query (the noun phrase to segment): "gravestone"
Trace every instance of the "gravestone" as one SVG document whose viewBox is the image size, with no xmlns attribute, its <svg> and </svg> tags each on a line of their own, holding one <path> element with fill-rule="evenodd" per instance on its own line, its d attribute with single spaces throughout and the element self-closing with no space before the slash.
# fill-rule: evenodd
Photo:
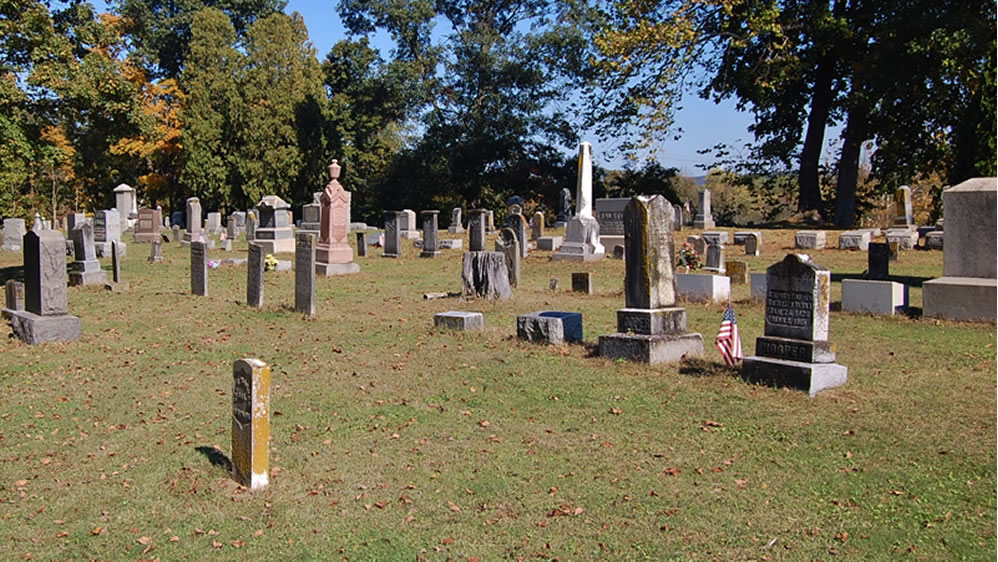
<svg viewBox="0 0 998 562">
<path fill-rule="evenodd" d="M 621 260 L 625 258 L 625 249 L 624 245 L 615 245 L 613 248 L 613 257 L 616 259 L 621 259 Z"/>
<path fill-rule="evenodd" d="M 202 296 L 207 296 L 207 274 L 206 243 L 196 240 L 190 243 L 190 272 L 191 290 L 192 294 Z"/>
<path fill-rule="evenodd" d="M 24 310 L 24 284 L 19 281 L 11 279 L 6 282 L 5 287 L 5 307 L 0 311 L 0 315 L 3 319 L 8 320 L 12 317 L 14 313 Z"/>
<path fill-rule="evenodd" d="M 674 216 L 674 220 L 673 225 L 674 231 L 681 231 L 684 223 L 683 208 L 677 204 L 673 205 Z"/>
<path fill-rule="evenodd" d="M 318 238 L 320 237 L 321 215 L 321 203 L 317 202 L 302 205 L 302 220 L 297 231 L 302 231 L 313 234 Z M 321 201 L 321 192 L 319 196 Z"/>
<path fill-rule="evenodd" d="M 571 191 L 567 188 L 563 188 L 559 194 L 559 201 L 558 210 L 555 221 L 552 226 L 555 228 L 561 228 L 565 226 L 572 215 L 572 211 L 571 207 L 572 203 L 572 198 Z"/>
<path fill-rule="evenodd" d="M 366 235 L 364 231 L 359 231 L 355 233 L 356 238 L 357 254 L 360 257 L 367 257 L 367 248 Z"/>
<path fill-rule="evenodd" d="M 469 212 L 469 252 L 485 251 L 486 229 L 486 218 L 487 212 L 483 209 L 474 209 Z"/>
<path fill-rule="evenodd" d="M 247 295 L 246 299 L 247 305 L 256 308 L 262 308 L 264 296 L 264 282 L 265 254 L 261 245 L 251 241 L 248 248 L 247 269 Z"/>
<path fill-rule="evenodd" d="M 826 242 L 826 235 L 825 231 L 809 230 L 795 232 L 795 249 L 821 249 L 825 248 Z"/>
<path fill-rule="evenodd" d="M 439 248 L 443 250 L 444 249 L 463 249 L 463 239 L 444 239 L 439 241 Z"/>
<path fill-rule="evenodd" d="M 382 257 L 391 258 L 399 258 L 401 255 L 401 236 L 400 231 L 401 211 L 384 211 L 385 229 L 385 243 Z"/>
<path fill-rule="evenodd" d="M 175 211 L 170 214 L 170 227 L 177 226 L 185 227 L 186 223 L 185 214 L 183 211 Z"/>
<path fill-rule="evenodd" d="M 23 238 L 26 232 L 24 219 L 15 218 L 6 218 L 3 222 L 3 240 L 2 249 L 5 251 L 21 251 Z"/>
<path fill-rule="evenodd" d="M 506 228 L 511 228 L 516 235 L 521 258 L 526 258 L 528 254 L 527 243 L 527 222 L 525 218 L 522 214 L 521 209 L 519 205 L 513 205 L 507 218 L 506 223 Z"/>
<path fill-rule="evenodd" d="M 159 239 L 152 241 L 150 256 L 146 259 L 150 263 L 158 263 L 162 262 L 162 241 Z"/>
<path fill-rule="evenodd" d="M 439 211 L 435 210 L 423 210 L 421 213 L 423 233 L 423 247 L 419 257 L 430 258 L 435 257 L 440 254 L 438 247 L 438 219 Z"/>
<path fill-rule="evenodd" d="M 98 258 L 110 255 L 111 243 L 117 243 L 118 256 L 124 258 L 127 254 L 127 246 L 121 242 L 119 213 L 116 209 L 99 211 L 94 218 L 94 233 L 96 254 Z"/>
<path fill-rule="evenodd" d="M 888 243 L 874 243 L 872 242 L 868 244 L 868 268 L 866 278 L 873 280 L 885 280 L 889 279 L 889 272 L 890 250 Z"/>
<path fill-rule="evenodd" d="M 56 341 L 73 341 L 80 337 L 81 329 L 80 319 L 67 313 L 68 304 L 66 278 L 65 239 L 58 230 L 37 231 L 26 232 L 22 240 L 24 269 L 24 310 L 14 312 L 10 317 L 12 330 L 15 336 L 29 344 L 35 344 Z"/>
<path fill-rule="evenodd" d="M 599 242 L 600 228 L 599 224 L 593 216 L 592 205 L 592 146 L 587 142 L 582 142 L 579 149 L 576 214 L 568 221 L 565 239 L 559 249 L 551 256 L 551 260 L 577 261 L 596 261 L 602 259 L 605 254 L 605 247 Z"/>
<path fill-rule="evenodd" d="M 759 256 L 759 246 L 761 243 L 761 239 L 754 234 L 751 233 L 746 235 L 745 242 L 745 255 L 750 256 Z"/>
<path fill-rule="evenodd" d="M 270 195 L 262 198 L 256 206 L 258 217 L 253 240 L 260 244 L 266 254 L 291 253 L 295 251 L 295 244 L 290 206 L 287 202 L 275 195 Z"/>
<path fill-rule="evenodd" d="M 749 280 L 748 262 L 734 260 L 725 262 L 725 274 L 730 280 L 731 284 L 746 284 Z"/>
<path fill-rule="evenodd" d="M 118 251 L 118 243 L 113 241 L 111 246 L 112 268 L 112 282 L 119 287 L 124 285 L 121 279 L 120 262 Z"/>
<path fill-rule="evenodd" d="M 509 283 L 511 287 L 517 287 L 520 281 L 521 273 L 520 243 L 515 231 L 510 228 L 505 228 L 501 230 L 498 239 L 496 242 L 497 246 L 496 250 L 501 252 L 505 257 L 506 266 L 509 277 Z"/>
<path fill-rule="evenodd" d="M 944 231 L 940 230 L 935 230 L 937 231 L 928 232 L 925 237 L 925 249 L 930 250 L 944 250 Z"/>
<path fill-rule="evenodd" d="M 116 203 L 116 208 L 119 212 L 120 228 L 120 232 L 126 232 L 134 225 L 137 218 L 137 203 L 135 189 L 126 184 L 121 184 L 113 190 L 115 195 Z"/>
<path fill-rule="evenodd" d="M 256 233 L 258 222 L 257 216 L 255 212 L 247 212 L 246 219 L 246 229 L 245 229 L 247 241 L 255 241 L 256 237 Z"/>
<path fill-rule="evenodd" d="M 918 232 L 914 228 L 910 229 L 905 229 L 894 228 L 886 230 L 886 238 L 889 244 L 897 244 L 900 249 L 909 250 L 914 249 L 918 244 Z"/>
<path fill-rule="evenodd" d="M 712 216 L 711 207 L 711 192 L 706 189 L 698 191 L 698 196 L 699 204 L 693 226 L 698 229 L 713 229 L 715 226 L 715 222 Z"/>
<path fill-rule="evenodd" d="M 76 228 L 87 222 L 84 213 L 73 212 L 75 213 L 70 213 L 64 217 L 66 220 L 67 232 L 70 232 Z"/>
<path fill-rule="evenodd" d="M 677 295 L 683 300 L 691 302 L 703 302 L 724 303 L 730 301 L 730 291 L 731 279 L 725 275 L 713 274 L 685 273 L 677 273 L 676 278 Z"/>
<path fill-rule="evenodd" d="M 483 297 L 489 300 L 505 300 L 513 296 L 509 281 L 509 274 L 506 264 L 506 257 L 502 252 L 471 251 L 464 253 L 462 269 L 462 295 L 469 297 Z"/>
<path fill-rule="evenodd" d="M 850 250 L 854 249 L 864 251 L 868 250 L 871 239 L 871 233 L 864 230 L 862 231 L 850 231 L 840 233 L 838 239 L 838 248 L 841 250 Z"/>
<path fill-rule="evenodd" d="M 623 217 L 623 211 L 629 200 L 628 198 L 605 198 L 595 200 L 595 216 L 599 225 L 599 239 L 604 248 L 611 248 L 616 245 L 623 245 L 624 232 Z"/>
<path fill-rule="evenodd" d="M 230 239 L 237 240 L 239 236 L 245 233 L 246 227 L 246 221 L 247 213 L 243 211 L 235 211 L 229 215 L 227 225 L 227 232 Z"/>
<path fill-rule="evenodd" d="M 465 229 L 464 228 L 462 222 L 462 209 L 459 207 L 455 207 L 457 208 L 452 209 L 452 214 L 450 226 L 448 228 L 448 232 L 451 234 L 463 233 Z"/>
<path fill-rule="evenodd" d="M 841 304 L 843 312 L 851 312 L 893 316 L 896 312 L 901 312 L 908 307 L 908 290 L 907 286 L 897 282 L 856 279 L 843 279 L 841 283 L 842 291 Z"/>
<path fill-rule="evenodd" d="M 344 189 L 339 180 L 341 168 L 337 160 L 332 160 L 328 170 L 331 178 L 319 196 L 320 214 L 319 235 L 315 255 L 315 270 L 317 274 L 328 276 L 358 273 L 360 269 L 359 265 L 353 262 L 353 249 L 349 244 L 349 219 L 352 194 Z"/>
<path fill-rule="evenodd" d="M 484 326 L 484 318 L 482 313 L 478 312 L 450 311 L 434 314 L 434 327 L 438 329 L 444 329 L 460 331 L 482 330 Z"/>
<path fill-rule="evenodd" d="M 912 195 L 910 186 L 901 186 L 896 190 L 894 200 L 894 212 L 895 216 L 892 223 L 893 227 L 908 229 L 915 227 L 913 216 Z"/>
<path fill-rule="evenodd" d="M 180 227 L 178 225 L 174 225 L 171 230 L 170 235 L 171 242 L 178 243 L 182 243 L 182 236 Z"/>
<path fill-rule="evenodd" d="M 593 291 L 592 272 L 573 272 L 571 276 L 572 292 L 581 293 L 588 295 L 592 295 Z"/>
<path fill-rule="evenodd" d="M 270 367 L 265 363 L 257 359 L 240 359 L 233 364 L 231 452 L 232 476 L 237 483 L 251 489 L 258 489 L 267 486 L 269 479 L 270 399 Z"/>
<path fill-rule="evenodd" d="M 221 214 L 218 212 L 208 212 L 205 222 L 205 230 L 210 233 L 218 233 L 222 231 L 222 227 Z"/>
<path fill-rule="evenodd" d="M 138 211 L 138 216 L 137 221 L 133 235 L 133 241 L 137 243 L 150 243 L 161 239 L 160 234 L 162 218 L 160 209 L 143 208 Z"/>
<path fill-rule="evenodd" d="M 537 240 L 536 249 L 542 251 L 557 251 L 563 243 L 563 236 L 543 236 Z"/>
<path fill-rule="evenodd" d="M 700 236 L 691 236 L 686 240 L 692 245 L 694 250 L 700 258 L 706 260 L 706 254 L 708 245 L 708 241 L 704 238 Z"/>
<path fill-rule="evenodd" d="M 201 235 L 202 227 L 202 211 L 200 202 L 197 197 L 192 197 L 187 199 L 186 204 L 186 229 L 183 236 L 182 245 L 188 245 L 193 241 L 198 240 Z"/>
<path fill-rule="evenodd" d="M 625 239 L 625 308 L 617 310 L 617 333 L 599 337 L 599 355 L 612 359 L 625 359 L 647 363 L 677 362 L 684 357 L 701 356 L 703 352 L 703 340 L 700 334 L 686 332 L 686 310 L 675 306 L 677 294 L 674 271 L 675 265 L 673 211 L 664 196 L 634 196 L 624 210 Z"/>
<path fill-rule="evenodd" d="M 726 270 L 724 247 L 719 244 L 710 244 L 707 248 L 704 270 L 715 273 L 724 274 Z"/>
<path fill-rule="evenodd" d="M 536 211 L 533 215 L 531 226 L 532 230 L 531 235 L 531 240 L 535 241 L 535 242 L 544 236 L 545 223 L 544 214 L 540 211 Z"/>
<path fill-rule="evenodd" d="M 494 212 L 491 210 L 487 210 L 485 220 L 486 232 L 491 233 L 495 232 L 496 228 L 495 229 Z"/>
<path fill-rule="evenodd" d="M 554 311 L 540 311 L 517 317 L 517 333 L 518 339 L 555 345 L 562 345 L 566 343 L 581 342 L 583 338 L 583 319 L 581 313 Z"/>
<path fill-rule="evenodd" d="M 416 215 L 414 211 L 410 209 L 404 209 L 400 212 L 399 227 L 399 237 L 409 240 L 419 239 L 420 235 L 416 221 Z"/>
<path fill-rule="evenodd" d="M 738 231 L 734 232 L 733 237 L 733 245 L 743 245 L 746 243 L 749 236 L 755 236 L 760 244 L 763 240 L 762 231 Z"/>
<path fill-rule="evenodd" d="M 93 228 L 86 222 L 71 231 L 75 258 L 69 268 L 69 284 L 73 286 L 84 285 L 103 284 L 107 282 L 107 275 L 101 268 L 100 263 L 97 259 L 94 245 Z"/>
<path fill-rule="evenodd" d="M 729 240 L 728 232 L 724 231 L 706 231 L 701 234 L 703 239 L 707 241 L 708 244 L 721 245 L 728 244 Z"/>
<path fill-rule="evenodd" d="M 296 312 L 314 316 L 316 312 L 315 299 L 316 253 L 315 238 L 313 234 L 306 232 L 300 232 L 296 234 L 295 308 Z"/>
</svg>

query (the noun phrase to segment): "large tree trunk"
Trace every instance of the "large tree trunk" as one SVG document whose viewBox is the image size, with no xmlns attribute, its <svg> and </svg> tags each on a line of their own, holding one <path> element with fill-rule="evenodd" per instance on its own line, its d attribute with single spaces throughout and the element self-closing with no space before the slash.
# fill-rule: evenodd
<svg viewBox="0 0 998 562">
<path fill-rule="evenodd" d="M 835 223 L 837 227 L 846 228 L 854 226 L 856 218 L 856 197 L 858 178 L 859 163 L 862 145 L 865 139 L 866 119 L 867 114 L 864 107 L 854 107 L 850 108 L 847 120 L 847 125 L 842 135 L 843 143 L 840 159 L 836 189 L 835 212 Z"/>
<path fill-rule="evenodd" d="M 823 215 L 823 204 L 820 191 L 818 171 L 825 130 L 833 98 L 832 86 L 833 78 L 833 64 L 832 57 L 826 55 L 819 59 L 816 69 L 811 107 L 807 122 L 807 129 L 800 159 L 799 178 L 800 191 L 798 203 L 798 211 L 803 212 L 814 210 Z"/>
</svg>

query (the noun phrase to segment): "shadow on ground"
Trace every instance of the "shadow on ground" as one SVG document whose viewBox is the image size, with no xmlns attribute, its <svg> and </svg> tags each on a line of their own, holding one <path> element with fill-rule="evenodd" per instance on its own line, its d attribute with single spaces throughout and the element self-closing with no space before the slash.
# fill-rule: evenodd
<svg viewBox="0 0 998 562">
<path fill-rule="evenodd" d="M 224 469 L 227 473 L 232 471 L 232 462 L 224 453 L 215 447 L 204 446 L 200 446 L 195 448 L 196 451 L 206 457 L 213 466 Z"/>
</svg>

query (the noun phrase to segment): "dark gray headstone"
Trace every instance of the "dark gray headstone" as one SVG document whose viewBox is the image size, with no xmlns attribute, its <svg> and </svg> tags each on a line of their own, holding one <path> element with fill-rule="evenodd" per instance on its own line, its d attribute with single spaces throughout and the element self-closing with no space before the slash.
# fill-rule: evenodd
<svg viewBox="0 0 998 562">
<path fill-rule="evenodd" d="M 400 231 L 401 211 L 384 211 L 385 231 L 385 245 L 382 257 L 397 258 L 401 256 L 401 236 Z"/>
<path fill-rule="evenodd" d="M 19 281 L 11 279 L 6 282 L 5 289 L 5 308 L 9 311 L 22 311 L 25 307 L 25 301 L 24 284 Z"/>
<path fill-rule="evenodd" d="M 421 214 L 423 234 L 423 245 L 420 257 L 434 257 L 439 255 L 438 242 L 438 220 L 439 210 L 422 210 Z"/>
<path fill-rule="evenodd" d="M 62 234 L 55 230 L 30 231 L 23 236 L 24 256 L 24 276 L 25 310 L 41 316 L 66 314 L 68 309 L 65 252 L 65 240 Z"/>
<path fill-rule="evenodd" d="M 261 308 L 263 305 L 264 291 L 264 262 L 265 256 L 262 246 L 252 241 L 249 245 L 247 264 L 247 305 L 256 308 Z"/>
<path fill-rule="evenodd" d="M 486 217 L 487 211 L 483 209 L 474 209 L 469 211 L 469 224 L 468 228 L 469 234 L 469 252 L 485 251 L 486 227 L 487 220 Z"/>
<path fill-rule="evenodd" d="M 507 270 L 509 275 L 509 282 L 511 287 L 518 287 L 520 280 L 521 269 L 520 256 L 520 243 L 514 230 L 510 228 L 505 228 L 500 231 L 499 237 L 499 241 L 502 247 L 502 252 L 505 257 Z"/>
<path fill-rule="evenodd" d="M 114 283 L 120 283 L 121 280 L 120 263 L 118 255 L 118 242 L 112 240 L 111 245 L 112 271 L 112 279 Z"/>
<path fill-rule="evenodd" d="M 889 275 L 890 248 L 888 243 L 877 243 L 871 242 L 868 247 L 868 264 L 867 279 L 874 280 L 889 280 Z"/>
<path fill-rule="evenodd" d="M 571 274 L 572 286 L 572 291 L 589 295 L 593 294 L 592 272 L 575 272 Z"/>
<path fill-rule="evenodd" d="M 367 257 L 367 250 L 366 233 L 363 231 L 358 231 L 354 234 L 356 235 L 357 253 L 358 257 Z"/>
<path fill-rule="evenodd" d="M 316 312 L 315 299 L 315 271 L 316 253 L 315 249 L 316 241 L 314 234 L 301 232 L 296 235 L 295 272 L 295 308 L 296 312 L 314 316 Z"/>
<path fill-rule="evenodd" d="M 828 341 L 828 317 L 830 297 L 830 274 L 828 270 L 796 254 L 789 254 L 784 260 L 767 268 L 767 278 L 765 335 L 809 341 Z"/>
<path fill-rule="evenodd" d="M 191 242 L 190 247 L 190 267 L 191 289 L 192 294 L 203 296 L 207 296 L 207 274 L 206 243 L 196 240 Z"/>
<path fill-rule="evenodd" d="M 724 247 L 719 244 L 708 244 L 706 255 L 705 269 L 713 271 L 721 272 L 725 271 L 725 264 Z"/>
</svg>

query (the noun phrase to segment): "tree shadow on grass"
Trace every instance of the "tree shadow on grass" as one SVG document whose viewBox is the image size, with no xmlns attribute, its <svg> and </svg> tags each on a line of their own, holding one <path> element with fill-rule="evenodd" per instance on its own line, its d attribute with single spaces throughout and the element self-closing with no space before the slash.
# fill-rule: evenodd
<svg viewBox="0 0 998 562">
<path fill-rule="evenodd" d="M 734 377 L 740 374 L 739 370 L 730 368 L 722 363 L 694 357 L 684 359 L 680 364 L 678 373 L 693 377 L 712 377 L 717 376 L 730 377 Z"/>
<path fill-rule="evenodd" d="M 232 471 L 232 461 L 221 451 L 214 447 L 204 446 L 200 446 L 195 448 L 196 451 L 206 457 L 213 466 L 224 469 L 227 473 Z"/>
</svg>

